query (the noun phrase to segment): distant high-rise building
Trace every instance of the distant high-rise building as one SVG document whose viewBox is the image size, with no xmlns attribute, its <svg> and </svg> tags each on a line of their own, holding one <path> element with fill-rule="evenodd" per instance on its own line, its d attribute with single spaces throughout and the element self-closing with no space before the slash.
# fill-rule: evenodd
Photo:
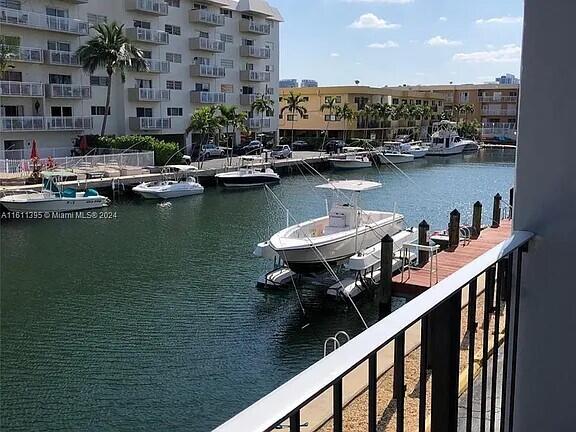
<svg viewBox="0 0 576 432">
<path fill-rule="evenodd" d="M 507 74 L 500 77 L 497 77 L 495 81 L 499 84 L 508 85 L 516 85 L 520 83 L 520 80 L 517 78 L 512 74 Z"/>
<path fill-rule="evenodd" d="M 284 79 L 279 81 L 279 88 L 295 88 L 299 87 L 299 83 L 297 79 Z"/>
<path fill-rule="evenodd" d="M 318 87 L 318 82 L 315 80 L 303 79 L 301 82 L 301 87 L 306 88 L 314 87 Z"/>
</svg>

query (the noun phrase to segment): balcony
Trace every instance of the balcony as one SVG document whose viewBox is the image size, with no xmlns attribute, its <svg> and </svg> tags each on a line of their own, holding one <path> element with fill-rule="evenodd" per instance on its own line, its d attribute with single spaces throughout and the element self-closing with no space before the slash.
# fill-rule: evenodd
<svg viewBox="0 0 576 432">
<path fill-rule="evenodd" d="M 225 68 L 216 66 L 195 64 L 190 66 L 190 71 L 191 77 L 217 78 L 221 78 L 225 77 Z"/>
<path fill-rule="evenodd" d="M 93 125 L 92 121 L 92 117 L 46 117 L 46 130 L 72 130 L 76 131 L 87 130 L 92 129 Z"/>
<path fill-rule="evenodd" d="M 145 62 L 147 66 L 147 70 L 144 72 L 153 73 L 170 73 L 170 62 L 160 60 L 152 59 L 145 59 Z"/>
<path fill-rule="evenodd" d="M 91 87 L 89 86 L 76 85 L 60 84 L 46 84 L 47 97 L 52 98 L 77 99 L 91 99 Z"/>
<path fill-rule="evenodd" d="M 267 129 L 271 128 L 271 118 L 251 118 L 247 120 L 246 125 L 249 129 L 256 130 Z"/>
<path fill-rule="evenodd" d="M 218 92 L 199 91 L 191 91 L 190 98 L 192 103 L 201 104 L 221 104 L 226 103 L 226 94 Z"/>
<path fill-rule="evenodd" d="M 490 115 L 501 116 L 516 116 L 517 114 L 517 110 L 516 108 L 512 109 L 509 108 L 505 109 L 491 109 L 487 108 L 489 109 L 482 109 L 481 113 L 483 117 L 484 116 Z"/>
<path fill-rule="evenodd" d="M 207 38 L 200 37 L 190 38 L 190 49 L 193 50 L 207 51 L 210 52 L 221 53 L 225 52 L 225 43 L 221 41 Z"/>
<path fill-rule="evenodd" d="M 44 97 L 44 86 L 42 83 L 34 82 L 1 81 L 0 81 L 0 96 L 5 97 Z"/>
<path fill-rule="evenodd" d="M 271 56 L 271 51 L 269 48 L 250 46 L 240 46 L 240 56 L 245 57 L 255 58 L 262 59 L 269 59 Z"/>
<path fill-rule="evenodd" d="M 29 29 L 32 28 L 63 33 L 82 35 L 88 35 L 89 31 L 89 24 L 88 22 L 75 19 L 58 17 L 32 12 L 7 8 L 2 7 L 0 10 L 0 24 L 22 27 Z"/>
<path fill-rule="evenodd" d="M 129 117 L 129 128 L 134 131 L 145 131 L 162 130 L 166 130 L 171 129 L 171 119 L 164 117 Z"/>
<path fill-rule="evenodd" d="M 251 106 L 254 101 L 264 96 L 258 94 L 243 94 L 241 95 L 240 96 L 240 105 L 245 106 Z M 271 99 L 270 98 L 269 96 L 265 96 L 263 97 L 267 99 Z"/>
<path fill-rule="evenodd" d="M 160 45 L 165 45 L 169 44 L 169 33 L 160 30 L 146 29 L 137 27 L 135 28 L 130 28 L 126 29 L 126 34 L 128 38 L 134 41 L 145 43 L 155 44 Z"/>
<path fill-rule="evenodd" d="M 92 129 L 92 117 L 53 117 L 31 116 L 26 117 L 0 117 L 0 130 L 4 132 L 42 131 L 59 131 L 64 130 L 79 131 Z"/>
<path fill-rule="evenodd" d="M 481 96 L 479 97 L 479 101 L 485 103 L 515 103 L 519 100 L 517 96 L 498 96 L 492 95 L 494 96 Z"/>
<path fill-rule="evenodd" d="M 212 26 L 225 26 L 225 16 L 220 14 L 212 13 L 204 9 L 197 9 L 195 10 L 191 10 L 189 14 L 189 23 L 195 23 L 204 24 Z"/>
<path fill-rule="evenodd" d="M 81 67 L 80 62 L 78 56 L 74 52 L 66 51 L 47 50 L 45 53 L 45 60 L 48 65 L 66 66 Z"/>
<path fill-rule="evenodd" d="M 163 1 L 159 0 L 126 0 L 126 11 L 134 11 L 153 15 L 160 16 L 164 16 L 168 15 L 168 4 Z"/>
<path fill-rule="evenodd" d="M 250 20 L 246 20 L 242 19 L 239 26 L 241 32 L 256 34 L 261 35 L 269 35 L 271 32 L 271 28 L 269 24 L 260 24 Z"/>
<path fill-rule="evenodd" d="M 21 47 L 17 47 L 17 52 L 12 56 L 11 60 L 19 62 L 34 63 L 43 63 L 44 59 L 44 52 L 42 49 L 38 48 Z"/>
<path fill-rule="evenodd" d="M 149 88 L 128 88 L 128 99 L 133 102 L 166 102 L 170 100 L 170 90 Z"/>
<path fill-rule="evenodd" d="M 241 70 L 240 73 L 240 81 L 257 82 L 270 82 L 270 72 L 263 72 L 247 70 Z"/>
</svg>

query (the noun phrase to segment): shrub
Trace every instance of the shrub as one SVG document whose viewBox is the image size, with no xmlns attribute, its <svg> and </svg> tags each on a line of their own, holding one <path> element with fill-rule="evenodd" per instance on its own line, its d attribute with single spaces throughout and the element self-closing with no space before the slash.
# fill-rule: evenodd
<svg viewBox="0 0 576 432">
<path fill-rule="evenodd" d="M 182 158 L 182 154 L 179 150 L 178 144 L 171 142 L 166 142 L 151 136 L 135 135 L 127 135 L 125 136 L 112 137 L 108 136 L 98 138 L 97 146 L 102 148 L 125 149 L 130 149 L 144 151 L 154 151 L 156 165 L 164 165 L 170 162 L 175 163 L 179 163 Z"/>
</svg>

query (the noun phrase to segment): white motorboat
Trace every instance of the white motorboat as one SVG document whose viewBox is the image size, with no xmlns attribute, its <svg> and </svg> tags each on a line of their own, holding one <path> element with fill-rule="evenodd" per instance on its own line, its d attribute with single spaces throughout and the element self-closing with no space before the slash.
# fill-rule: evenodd
<svg viewBox="0 0 576 432">
<path fill-rule="evenodd" d="M 401 153 L 406 154 L 411 154 L 416 159 L 425 157 L 428 153 L 429 147 L 423 145 L 421 141 L 409 141 L 411 142 L 401 143 L 399 146 Z"/>
<path fill-rule="evenodd" d="M 336 169 L 353 169 L 368 168 L 372 166 L 372 163 L 368 156 L 364 155 L 352 154 L 348 154 L 342 158 L 330 158 L 329 160 Z"/>
<path fill-rule="evenodd" d="M 197 169 L 189 165 L 171 165 L 164 168 L 163 172 L 174 172 L 175 180 L 166 179 L 161 181 L 149 182 L 145 182 L 135 186 L 132 190 L 141 196 L 146 199 L 171 199 L 201 194 L 204 192 L 204 189 L 191 174 Z"/>
<path fill-rule="evenodd" d="M 464 144 L 465 142 L 466 144 L 463 151 L 465 153 L 473 153 L 479 151 L 480 147 L 478 143 L 476 141 L 472 140 L 463 140 Z"/>
<path fill-rule="evenodd" d="M 433 124 L 432 140 L 428 145 L 429 147 L 428 156 L 447 156 L 461 154 L 470 141 L 461 139 L 457 131 L 457 123 L 444 120 Z"/>
<path fill-rule="evenodd" d="M 48 172 L 42 172 L 43 183 L 42 192 L 27 191 L 6 196 L 0 198 L 0 203 L 8 210 L 14 212 L 67 212 L 88 210 L 106 207 L 111 202 L 108 198 L 99 194 L 95 189 L 88 189 L 83 192 L 79 192 L 75 189 L 71 188 L 64 188 L 59 185 L 62 178 L 66 178 L 70 173 L 60 171 L 58 172 Z"/>
<path fill-rule="evenodd" d="M 222 185 L 227 188 L 245 188 L 263 186 L 267 184 L 279 183 L 281 177 L 270 168 L 265 168 L 260 157 L 250 156 L 244 156 L 240 158 L 240 168 L 235 171 L 218 174 L 215 176 Z M 259 167 L 254 166 L 258 163 Z"/>
<path fill-rule="evenodd" d="M 297 273 L 308 273 L 325 269 L 325 265 L 332 265 L 340 263 L 362 249 L 372 246 L 380 241 L 386 234 L 393 235 L 402 229 L 404 222 L 404 216 L 393 212 L 375 211 L 364 211 L 358 208 L 358 196 L 360 192 L 373 190 L 381 187 L 380 183 L 356 180 L 330 182 L 316 187 L 332 190 L 341 198 L 345 192 L 353 192 L 353 199 L 337 200 L 327 216 L 306 221 L 289 227 L 273 235 L 269 241 L 258 245 L 256 253 L 262 256 L 269 256 L 273 250 L 291 270 Z"/>
<path fill-rule="evenodd" d="M 415 156 L 411 154 L 402 152 L 400 144 L 396 142 L 391 142 L 387 143 L 384 143 L 384 147 L 379 149 L 378 153 L 376 153 L 377 158 L 378 157 L 381 164 L 392 164 L 397 165 L 397 164 L 413 162 L 415 158 Z"/>
</svg>

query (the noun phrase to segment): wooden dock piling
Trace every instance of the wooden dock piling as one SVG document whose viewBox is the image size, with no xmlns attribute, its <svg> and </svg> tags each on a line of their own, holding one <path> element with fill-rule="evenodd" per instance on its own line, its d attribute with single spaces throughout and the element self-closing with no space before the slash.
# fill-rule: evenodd
<svg viewBox="0 0 576 432">
<path fill-rule="evenodd" d="M 502 198 L 500 194 L 498 193 L 497 193 L 494 198 L 492 224 L 491 226 L 494 228 L 498 228 L 500 226 L 501 216 L 501 202 Z"/>
<path fill-rule="evenodd" d="M 449 232 L 449 243 L 448 245 L 449 249 L 454 250 L 458 247 L 460 238 L 460 215 L 459 210 L 455 209 L 450 213 Z"/>
<path fill-rule="evenodd" d="M 473 238 L 476 239 L 480 236 L 481 231 L 482 213 L 482 204 L 479 200 L 474 204 L 473 209 L 473 215 L 472 222 Z"/>
<path fill-rule="evenodd" d="M 418 245 L 428 246 L 429 242 L 428 241 L 428 232 L 430 228 L 429 224 L 424 219 L 418 226 Z M 421 267 L 428 263 L 429 259 L 429 252 L 424 250 L 419 250 L 418 255 L 418 265 Z"/>
<path fill-rule="evenodd" d="M 392 271 L 393 249 L 393 240 L 391 236 L 387 234 L 381 241 L 381 264 L 380 287 L 380 291 L 378 297 L 379 303 L 378 312 L 379 321 L 391 313 L 392 283 Z"/>
</svg>

